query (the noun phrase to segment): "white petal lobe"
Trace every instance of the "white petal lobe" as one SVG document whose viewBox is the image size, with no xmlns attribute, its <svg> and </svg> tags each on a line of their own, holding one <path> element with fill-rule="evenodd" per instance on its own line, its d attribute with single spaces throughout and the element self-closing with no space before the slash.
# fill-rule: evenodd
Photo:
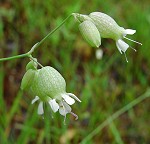
<svg viewBox="0 0 150 144">
<path fill-rule="evenodd" d="M 124 30 L 126 31 L 126 34 L 132 35 L 137 32 L 135 31 L 137 30 L 128 29 Z"/>
<path fill-rule="evenodd" d="M 59 108 L 59 113 L 64 116 L 66 115 L 65 109 L 62 107 Z"/>
<path fill-rule="evenodd" d="M 81 102 L 81 100 L 77 98 L 74 94 L 70 93 L 67 93 L 67 94 L 79 102 Z"/>
<path fill-rule="evenodd" d="M 121 54 L 123 53 L 121 52 L 126 52 L 126 51 L 129 47 L 129 45 L 122 40 L 120 38 L 116 43 L 117 47 Z"/>
<path fill-rule="evenodd" d="M 54 111 L 52 112 L 57 112 L 59 108 L 59 106 L 56 101 L 55 99 L 51 100 L 50 99 L 49 103 L 51 107 L 51 109 Z"/>
<path fill-rule="evenodd" d="M 61 102 L 60 105 L 59 112 L 61 115 L 66 116 L 67 113 L 71 113 L 71 107 L 65 102 Z"/>
<path fill-rule="evenodd" d="M 97 49 L 95 55 L 98 60 L 102 59 L 103 55 L 103 53 L 102 49 Z"/>
<path fill-rule="evenodd" d="M 72 109 L 71 108 L 66 102 L 62 102 L 64 106 L 67 113 L 70 113 Z"/>
<path fill-rule="evenodd" d="M 31 104 L 34 104 L 38 99 L 39 101 L 39 97 L 37 96 L 32 100 Z"/>
<path fill-rule="evenodd" d="M 43 102 L 40 102 L 38 106 L 38 112 L 36 112 L 40 115 L 42 115 L 44 113 L 43 106 Z"/>
<path fill-rule="evenodd" d="M 122 52 L 118 43 L 117 41 L 116 44 L 116 45 L 120 53 L 122 54 Z"/>
<path fill-rule="evenodd" d="M 67 112 L 65 108 L 65 107 L 61 101 L 59 104 L 60 108 L 59 109 L 59 113 L 64 116 L 66 116 Z"/>
<path fill-rule="evenodd" d="M 66 94 L 62 94 L 63 99 L 70 105 L 74 104 L 75 102 L 75 100 Z"/>
</svg>

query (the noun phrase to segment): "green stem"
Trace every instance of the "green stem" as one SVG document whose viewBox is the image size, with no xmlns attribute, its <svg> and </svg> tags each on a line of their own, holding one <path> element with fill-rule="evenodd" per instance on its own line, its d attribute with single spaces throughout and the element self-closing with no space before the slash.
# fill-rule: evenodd
<svg viewBox="0 0 150 144">
<path fill-rule="evenodd" d="M 5 61 L 16 59 L 21 58 L 28 57 L 30 55 L 27 53 L 23 54 L 10 57 L 5 58 L 1 58 L 0 61 L 0 62 Z"/>
<path fill-rule="evenodd" d="M 135 106 L 136 105 L 141 102 L 145 99 L 149 97 L 150 97 L 150 89 L 148 89 L 145 93 L 131 102 L 119 110 L 109 117 L 95 129 L 88 135 L 82 140 L 80 144 L 85 144 L 91 139 L 105 127 L 111 123 L 117 118 L 124 113 Z"/>
<path fill-rule="evenodd" d="M 29 57 L 37 47 L 38 47 L 51 35 L 65 23 L 72 15 L 72 14 L 68 16 L 62 23 L 49 33 L 39 42 L 34 45 L 28 53 L 23 54 L 15 56 L 5 58 L 1 58 L 0 61 L 0 62 L 4 61 L 8 61 L 9 60 L 21 58 L 25 57 Z M 42 67 L 43 67 L 40 63 L 39 65 Z"/>
<path fill-rule="evenodd" d="M 30 54 L 38 47 L 50 36 L 62 26 L 72 15 L 73 14 L 69 15 L 64 21 L 63 19 L 63 22 L 49 33 L 39 42 L 35 45 L 33 47 L 29 52 Z"/>
<path fill-rule="evenodd" d="M 29 58 L 35 62 L 42 68 L 44 67 L 31 56 L 33 55 L 30 55 Z"/>
</svg>

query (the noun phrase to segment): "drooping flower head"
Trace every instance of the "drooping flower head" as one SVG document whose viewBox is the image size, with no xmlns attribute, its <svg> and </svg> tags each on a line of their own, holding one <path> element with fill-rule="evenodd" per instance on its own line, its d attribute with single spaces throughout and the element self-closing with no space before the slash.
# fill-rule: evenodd
<svg viewBox="0 0 150 144">
<path fill-rule="evenodd" d="M 70 113 L 78 119 L 78 116 L 71 111 L 71 109 L 70 105 L 74 104 L 76 99 L 79 102 L 81 102 L 74 94 L 66 92 L 66 83 L 64 79 L 58 71 L 53 68 L 49 66 L 47 66 L 37 70 L 33 69 L 28 69 L 28 70 L 25 74 L 22 80 L 21 88 L 28 91 L 33 95 L 36 97 L 32 100 L 32 104 L 39 100 L 40 102 L 38 106 L 38 114 L 40 115 L 44 114 L 43 103 L 48 103 L 51 108 L 53 112 L 57 112 L 57 111 L 66 118 L 66 114 L 69 113 Z"/>
<path fill-rule="evenodd" d="M 106 14 L 99 12 L 93 12 L 88 15 L 84 15 L 75 13 L 73 14 L 76 20 L 81 23 L 79 26 L 79 28 L 81 32 L 85 39 L 89 44 L 94 43 L 96 48 L 97 47 L 100 46 L 101 42 L 101 37 L 104 38 L 110 38 L 116 41 L 116 45 L 120 53 L 122 54 L 123 51 L 124 55 L 126 51 L 129 47 L 130 46 L 121 39 L 125 38 L 126 39 L 142 45 L 141 43 L 137 42 L 126 37 L 127 34 L 132 35 L 136 32 L 136 30 L 128 29 L 124 29 L 124 28 L 119 26 L 115 21 L 115 20 Z M 86 26 L 82 27 L 81 26 L 86 20 Z M 97 31 L 99 31 L 99 35 L 98 36 Z M 94 25 L 94 26 L 91 24 L 92 22 Z M 91 34 L 92 32 L 93 30 L 93 34 Z M 88 26 L 87 25 L 90 25 L 90 27 Z M 134 50 L 136 51 L 135 48 Z M 92 44 L 91 46 L 93 46 Z M 127 58 L 126 59 L 127 61 Z"/>
</svg>

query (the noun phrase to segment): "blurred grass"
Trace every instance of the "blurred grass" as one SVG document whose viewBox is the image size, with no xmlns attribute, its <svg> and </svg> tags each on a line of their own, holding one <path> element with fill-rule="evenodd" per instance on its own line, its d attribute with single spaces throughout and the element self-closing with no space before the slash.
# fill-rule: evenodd
<svg viewBox="0 0 150 144">
<path fill-rule="evenodd" d="M 34 143 L 63 143 L 80 143 L 84 138 L 107 118 L 111 114 L 144 93 L 149 86 L 150 82 L 150 59 L 149 61 L 150 47 L 149 39 L 150 31 L 150 15 L 149 0 L 141 1 L 136 0 L 130 1 L 131 0 L 118 1 L 114 0 L 110 1 L 94 0 L 88 1 L 67 1 L 69 0 L 55 1 L 51 0 L 47 1 L 38 1 L 27 0 L 21 1 L 15 0 L 0 2 L 0 57 L 6 57 L 27 52 L 35 43 L 43 38 L 49 31 L 53 29 L 71 13 L 76 12 L 87 14 L 94 11 L 100 11 L 112 16 L 122 27 L 136 29 L 137 33 L 130 38 L 141 42 L 144 46 L 139 46 L 131 42 L 128 42 L 131 46 L 137 49 L 136 53 L 130 49 L 127 52 L 129 63 L 126 63 L 124 56 L 120 55 L 113 40 L 103 39 L 101 47 L 104 52 L 103 60 L 96 60 L 95 55 L 96 50 L 87 45 L 79 33 L 78 26 L 72 18 L 33 54 L 44 65 L 50 65 L 57 69 L 64 77 L 67 83 L 67 91 L 74 93 L 82 100 L 82 103 L 73 105 L 73 110 L 79 117 L 77 122 L 68 114 L 66 124 L 64 125 L 62 116 L 55 114 L 53 120 L 48 113 L 47 118 L 43 119 L 37 115 L 37 105 L 31 105 L 32 96 L 20 91 L 20 82 L 25 70 L 28 59 L 24 59 L 11 61 L 0 64 L 0 143 L 15 143 L 19 144 Z M 149 125 L 150 121 L 150 113 L 149 98 L 134 108 L 113 122 L 110 126 L 104 129 L 88 142 L 88 144 L 96 143 L 101 144 L 105 143 L 118 144 L 126 143 L 131 144 L 150 144 L 150 129 Z"/>
</svg>

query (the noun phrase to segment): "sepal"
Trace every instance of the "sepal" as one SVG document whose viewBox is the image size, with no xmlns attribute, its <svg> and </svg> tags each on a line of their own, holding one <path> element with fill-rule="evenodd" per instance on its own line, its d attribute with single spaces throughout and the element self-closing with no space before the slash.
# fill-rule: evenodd
<svg viewBox="0 0 150 144">
<path fill-rule="evenodd" d="M 93 47 L 99 47 L 101 45 L 101 41 L 100 34 L 97 28 L 91 21 L 87 20 L 83 22 L 79 25 L 79 29 L 84 39 Z"/>
<path fill-rule="evenodd" d="M 37 59 L 35 57 L 33 61 L 32 59 L 26 66 L 26 71 L 28 71 L 30 69 L 36 70 L 38 65 L 36 62 L 37 62 Z"/>
<path fill-rule="evenodd" d="M 29 88 L 31 85 L 35 76 L 36 71 L 31 69 L 27 71 L 23 77 L 21 84 L 21 88 L 22 90 L 26 90 L 29 89 Z"/>
</svg>

